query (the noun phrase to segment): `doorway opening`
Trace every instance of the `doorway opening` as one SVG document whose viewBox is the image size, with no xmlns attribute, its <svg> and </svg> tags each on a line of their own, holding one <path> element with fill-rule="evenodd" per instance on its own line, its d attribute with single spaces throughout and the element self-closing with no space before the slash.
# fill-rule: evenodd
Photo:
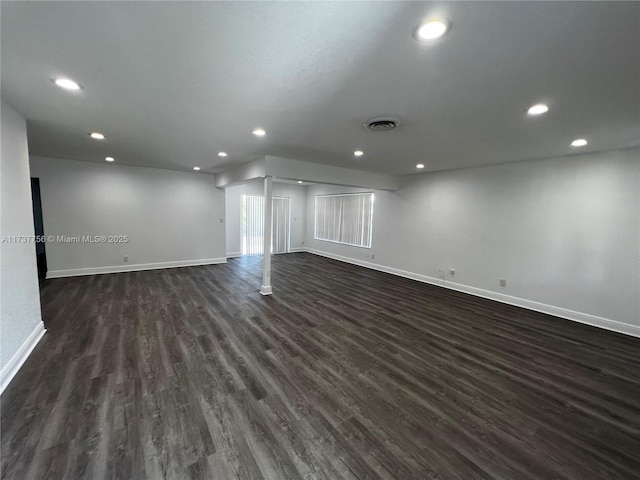
<svg viewBox="0 0 640 480">
<path fill-rule="evenodd" d="M 34 231 L 36 238 L 43 239 L 44 235 L 42 208 L 40 185 L 39 178 L 35 178 L 31 177 L 31 186 L 33 213 L 34 225 Z M 44 241 L 37 241 L 35 243 L 38 277 L 41 283 L 46 279 L 47 270 L 46 251 Z"/>
</svg>

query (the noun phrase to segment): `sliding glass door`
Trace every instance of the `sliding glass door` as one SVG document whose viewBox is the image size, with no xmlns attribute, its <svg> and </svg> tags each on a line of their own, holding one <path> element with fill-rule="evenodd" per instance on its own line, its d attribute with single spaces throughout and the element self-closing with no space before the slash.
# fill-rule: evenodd
<svg viewBox="0 0 640 480">
<path fill-rule="evenodd" d="M 243 195 L 242 200 L 242 255 L 263 255 L 264 220 L 264 196 Z M 290 198 L 278 197 L 273 197 L 273 213 L 271 253 L 288 253 L 289 249 L 290 235 Z"/>
</svg>

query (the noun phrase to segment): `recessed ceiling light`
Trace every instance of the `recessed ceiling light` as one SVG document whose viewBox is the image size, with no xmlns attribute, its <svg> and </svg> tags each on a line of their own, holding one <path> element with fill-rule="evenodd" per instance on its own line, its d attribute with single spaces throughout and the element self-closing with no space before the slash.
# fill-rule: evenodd
<svg viewBox="0 0 640 480">
<path fill-rule="evenodd" d="M 195 166 L 194 168 L 193 166 L 193 170 L 197 171 L 201 170 L 201 168 L 197 166 Z"/>
<path fill-rule="evenodd" d="M 102 134 L 98 132 L 93 132 L 89 134 L 91 138 L 98 140 L 104 140 L 105 138 L 106 137 Z"/>
<path fill-rule="evenodd" d="M 77 91 L 81 89 L 80 85 L 74 81 L 68 78 L 64 77 L 58 77 L 52 80 L 57 86 L 66 90 L 73 91 Z"/>
<path fill-rule="evenodd" d="M 417 30 L 417 37 L 421 40 L 431 40 L 439 38 L 443 36 L 448 30 L 448 25 L 443 21 L 433 19 L 435 20 L 430 20 L 422 24 Z"/>
<path fill-rule="evenodd" d="M 253 129 L 252 132 L 250 132 L 256 136 L 261 137 L 266 135 L 266 131 L 264 129 L 260 128 Z"/>
<path fill-rule="evenodd" d="M 114 157 L 107 156 L 106 158 L 105 156 L 105 161 L 109 162 L 113 162 L 115 161 Z"/>
<path fill-rule="evenodd" d="M 364 152 L 360 150 L 356 150 L 355 152 L 354 150 L 354 156 L 359 157 L 363 156 L 364 154 Z"/>
<path fill-rule="evenodd" d="M 575 147 L 579 147 L 586 146 L 588 142 L 587 141 L 586 139 L 575 139 L 571 144 L 571 146 Z"/>
<path fill-rule="evenodd" d="M 537 104 L 530 107 L 527 112 L 529 116 L 530 115 L 534 116 L 543 114 L 548 112 L 549 108 L 546 104 Z"/>
<path fill-rule="evenodd" d="M 221 152 L 223 151 L 219 152 L 218 151 L 218 156 L 221 157 L 226 157 L 229 155 L 225 152 Z"/>
<path fill-rule="evenodd" d="M 299 180 L 297 183 L 300 184 L 304 183 L 303 182 Z"/>
<path fill-rule="evenodd" d="M 423 169 L 425 167 L 424 164 L 420 163 L 416 165 L 416 168 L 421 169 Z"/>
</svg>

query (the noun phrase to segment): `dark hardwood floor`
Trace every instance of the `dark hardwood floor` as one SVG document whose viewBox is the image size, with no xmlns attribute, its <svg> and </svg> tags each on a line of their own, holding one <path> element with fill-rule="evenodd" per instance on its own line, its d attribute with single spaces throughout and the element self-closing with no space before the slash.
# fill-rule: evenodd
<svg viewBox="0 0 640 480">
<path fill-rule="evenodd" d="M 273 257 L 274 297 L 260 296 L 261 257 L 240 258 L 221 265 L 47 280 L 41 294 L 47 334 L 2 396 L 2 479 L 237 479 L 422 479 L 639 479 L 640 465 L 640 340 L 552 317 L 307 254 L 292 254 Z"/>
</svg>

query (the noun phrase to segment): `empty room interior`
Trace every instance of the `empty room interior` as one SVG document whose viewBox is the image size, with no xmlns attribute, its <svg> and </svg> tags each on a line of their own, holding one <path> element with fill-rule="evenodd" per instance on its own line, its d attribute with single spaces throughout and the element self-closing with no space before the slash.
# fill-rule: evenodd
<svg viewBox="0 0 640 480">
<path fill-rule="evenodd" d="M 640 2 L 217 2 L 1 1 L 0 309 L 1 479 L 231 480 L 640 479 Z"/>
</svg>

